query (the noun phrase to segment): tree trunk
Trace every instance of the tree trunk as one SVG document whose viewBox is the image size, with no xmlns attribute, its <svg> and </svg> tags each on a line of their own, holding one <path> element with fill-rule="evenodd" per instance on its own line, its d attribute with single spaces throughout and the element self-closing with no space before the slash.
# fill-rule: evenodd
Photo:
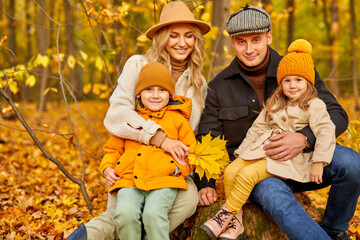
<svg viewBox="0 0 360 240">
<path fill-rule="evenodd" d="M 2 12 L 2 7 L 3 5 L 2 0 L 0 0 L 0 12 Z M 1 13 L 0 15 L 0 21 L 4 20 L 3 19 L 3 17 Z"/>
<path fill-rule="evenodd" d="M 67 0 L 63 0 L 63 1 L 65 8 L 65 15 L 67 27 L 66 26 L 67 32 L 66 36 L 67 36 L 66 42 L 67 44 L 67 50 L 66 59 L 71 55 L 76 58 L 76 48 L 74 38 L 74 19 L 71 4 L 72 3 Z M 78 63 L 77 65 L 76 63 L 73 69 L 68 66 L 69 74 L 69 81 L 71 85 L 71 89 L 74 95 L 77 99 L 82 96 L 81 95 L 81 91 L 82 85 L 81 87 L 82 80 L 81 76 L 79 76 L 78 72 L 80 71 Z"/>
<path fill-rule="evenodd" d="M 329 78 L 329 88 L 335 96 L 339 97 L 339 93 L 340 93 L 339 89 L 338 78 L 338 68 L 339 56 L 338 49 L 339 51 L 338 34 L 339 30 L 338 11 L 338 5 L 337 0 L 332 0 L 331 5 L 331 35 L 330 39 L 331 53 L 331 72 Z"/>
<path fill-rule="evenodd" d="M 287 11 L 289 15 L 288 20 L 287 38 L 287 46 L 290 46 L 294 39 L 294 23 L 295 19 L 294 15 L 295 9 L 294 0 L 288 0 L 287 3 Z"/>
<path fill-rule="evenodd" d="M 325 30 L 327 43 L 325 44 L 328 46 L 332 45 L 331 44 L 331 27 L 330 22 L 328 19 L 327 1 L 326 0 L 322 0 L 323 6 L 322 10 L 323 14 L 323 21 L 325 25 Z M 331 72 L 331 57 L 329 53 L 330 52 L 326 52 L 326 54 L 324 54 L 324 59 L 329 63 L 325 65 L 329 66 L 327 68 L 327 72 Z"/>
<path fill-rule="evenodd" d="M 15 0 L 10 0 L 9 3 L 9 11 L 10 17 L 8 17 L 8 32 L 9 30 L 8 37 L 8 46 L 11 51 L 12 51 L 9 55 L 9 59 L 10 67 L 14 67 L 16 64 L 16 56 L 13 54 L 16 53 L 16 39 L 15 28 L 16 30 L 14 18 L 15 16 Z"/>
<path fill-rule="evenodd" d="M 38 45 L 39 53 L 42 55 L 47 55 L 47 54 L 46 50 L 50 48 L 50 44 L 51 22 L 48 24 L 49 20 L 47 20 L 47 15 L 43 12 L 47 10 L 46 2 L 48 1 L 44 0 L 41 0 L 40 3 L 40 27 L 38 37 Z M 42 113 L 46 108 L 46 95 L 44 95 L 44 93 L 47 87 L 47 84 L 49 68 L 47 67 L 42 67 L 41 71 L 40 71 L 39 94 L 39 102 L 38 109 L 40 113 L 39 116 L 39 121 L 40 121 Z M 49 12 L 50 17 L 53 15 L 54 5 L 55 4 L 50 4 L 50 14 Z"/>
<path fill-rule="evenodd" d="M 349 7 L 351 19 L 351 32 L 350 30 L 351 37 L 350 35 L 351 47 L 351 74 L 352 78 L 354 95 L 355 103 L 355 110 L 360 110 L 359 101 L 359 93 L 357 75 L 357 69 L 356 67 L 357 63 L 356 58 L 357 54 L 355 41 L 357 38 L 356 20 L 354 0 L 350 0 L 349 3 Z"/>
<path fill-rule="evenodd" d="M 213 8 L 212 26 L 216 26 L 218 29 L 218 34 L 216 39 L 212 43 L 212 47 L 211 62 L 209 72 L 207 79 L 209 81 L 220 71 L 226 66 L 228 65 L 231 59 L 227 59 L 226 56 L 232 53 L 232 48 L 230 38 L 223 35 L 223 30 L 224 32 L 227 19 L 230 14 L 230 0 L 213 0 Z"/>
<path fill-rule="evenodd" d="M 47 55 L 46 51 L 49 47 L 50 41 L 50 31 L 47 27 L 47 22 L 49 21 L 46 21 L 47 17 L 43 11 L 46 11 L 46 2 L 45 0 L 41 0 L 40 2 L 40 6 L 43 10 L 39 9 L 40 13 L 40 25 L 38 37 L 38 45 L 39 53 L 43 55 Z M 38 110 L 40 111 L 39 118 L 40 120 L 42 112 L 46 109 L 45 108 L 46 95 L 44 95 L 45 90 L 47 86 L 48 72 L 48 67 L 42 67 L 40 75 L 39 90 L 39 97 Z"/>
<path fill-rule="evenodd" d="M 26 38 L 26 52 L 25 61 L 27 64 L 30 60 L 32 56 L 32 40 L 30 32 L 31 30 L 31 24 L 30 26 L 31 19 L 31 15 L 30 11 L 31 7 L 30 8 L 31 0 L 26 0 L 25 3 L 25 9 L 27 9 L 26 14 L 26 34 L 25 32 Z M 24 85 L 21 91 L 20 90 L 20 94 L 22 94 L 22 99 L 24 99 L 28 101 L 34 101 L 34 89 L 33 87 L 29 87 Z"/>
</svg>

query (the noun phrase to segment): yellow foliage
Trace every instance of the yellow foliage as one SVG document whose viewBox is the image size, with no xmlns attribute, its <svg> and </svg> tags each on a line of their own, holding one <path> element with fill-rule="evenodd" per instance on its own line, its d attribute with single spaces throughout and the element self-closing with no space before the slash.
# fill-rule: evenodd
<svg viewBox="0 0 360 240">
<path fill-rule="evenodd" d="M 121 17 L 124 17 L 128 15 L 129 14 L 128 12 L 130 8 L 130 5 L 123 1 L 121 7 L 120 5 L 117 9 L 119 12 Z"/>
<path fill-rule="evenodd" d="M 82 59 L 86 61 L 88 58 L 88 56 L 84 51 L 80 50 L 79 52 L 82 58 Z"/>
<path fill-rule="evenodd" d="M 102 71 L 104 67 L 104 63 L 102 58 L 99 56 L 97 56 L 95 60 L 95 67 L 100 71 Z"/>
<path fill-rule="evenodd" d="M 50 61 L 50 60 L 49 56 L 40 54 L 39 52 L 34 62 L 34 65 L 37 66 L 42 65 L 43 67 L 47 67 Z"/>
<path fill-rule="evenodd" d="M 137 37 L 137 41 L 143 43 L 147 41 L 149 41 L 149 39 L 144 35 L 146 34 L 141 34 L 141 35 Z"/>
<path fill-rule="evenodd" d="M 74 69 L 76 62 L 76 60 L 74 56 L 70 54 L 68 57 L 67 61 L 67 65 L 72 69 Z"/>
<path fill-rule="evenodd" d="M 35 85 L 36 81 L 36 77 L 34 75 L 30 75 L 26 80 L 25 82 L 26 86 L 33 87 Z"/>
<path fill-rule="evenodd" d="M 337 142 L 342 145 L 353 149 L 358 152 L 360 152 L 360 121 L 358 120 L 351 120 L 347 129 L 342 135 L 338 137 Z"/>
<path fill-rule="evenodd" d="M 91 90 L 92 86 L 91 84 L 86 84 L 83 88 L 83 93 L 85 94 L 89 94 Z"/>
<path fill-rule="evenodd" d="M 9 112 L 13 112 L 13 110 L 11 106 L 9 105 L 10 106 L 1 109 L 2 114 L 8 113 Z M 17 104 L 16 102 L 15 105 L 18 109 L 19 105 L 18 102 Z"/>
<path fill-rule="evenodd" d="M 8 86 L 11 92 L 15 94 L 19 91 L 18 85 L 16 81 L 12 81 L 12 80 L 8 82 Z"/>
<path fill-rule="evenodd" d="M 56 93 L 59 91 L 55 88 L 48 88 L 44 91 L 43 95 L 45 95 L 50 91 L 52 91 Z"/>
<path fill-rule="evenodd" d="M 211 40 L 215 40 L 217 38 L 219 30 L 219 28 L 215 26 L 213 26 L 209 32 L 209 33 L 206 34 L 205 37 L 211 39 Z"/>
<path fill-rule="evenodd" d="M 213 139 L 210 134 L 202 137 L 201 142 L 194 143 L 190 148 L 190 154 L 188 155 L 189 163 L 195 166 L 196 168 L 195 172 L 197 172 L 201 178 L 204 174 L 208 178 L 220 179 L 221 170 L 229 163 L 229 158 L 228 154 L 226 150 L 226 140 L 220 138 L 220 136 Z"/>
<path fill-rule="evenodd" d="M 89 94 L 91 90 L 93 95 L 99 96 L 100 99 L 107 99 L 109 98 L 112 91 L 111 87 L 110 89 L 106 84 L 101 84 L 95 83 L 97 84 L 86 84 L 83 88 L 83 93 L 85 94 Z"/>
<path fill-rule="evenodd" d="M 206 12 L 201 15 L 201 20 L 205 21 L 206 22 L 211 22 L 211 14 L 208 12 Z"/>
</svg>

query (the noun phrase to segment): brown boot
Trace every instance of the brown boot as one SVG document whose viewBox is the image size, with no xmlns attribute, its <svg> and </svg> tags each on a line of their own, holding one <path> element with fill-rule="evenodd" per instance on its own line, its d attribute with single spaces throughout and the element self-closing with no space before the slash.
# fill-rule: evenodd
<svg viewBox="0 0 360 240">
<path fill-rule="evenodd" d="M 217 212 L 217 214 L 210 219 L 205 222 L 201 227 L 209 236 L 212 240 L 216 240 L 217 238 L 221 233 L 228 225 L 234 216 L 233 213 L 229 212 L 227 208 L 223 205 L 221 209 Z"/>
<path fill-rule="evenodd" d="M 221 240 L 238 240 L 243 239 L 247 236 L 246 235 L 244 231 L 244 227 L 242 223 L 242 216 L 243 212 L 242 210 L 233 216 L 233 217 L 231 221 L 224 232 L 220 234 L 218 239 Z"/>
</svg>

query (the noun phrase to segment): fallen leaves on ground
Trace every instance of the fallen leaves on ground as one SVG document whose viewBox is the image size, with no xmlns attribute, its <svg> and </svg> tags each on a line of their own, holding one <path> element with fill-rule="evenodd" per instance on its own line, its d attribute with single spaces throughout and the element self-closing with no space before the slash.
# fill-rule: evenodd
<svg viewBox="0 0 360 240">
<path fill-rule="evenodd" d="M 24 129 L 18 120 L 11 121 L 0 119 L 0 134 L 0 239 L 61 239 L 68 236 L 81 224 L 88 221 L 92 218 L 78 186 L 65 177 L 55 165 L 43 155 L 26 132 L 15 130 L 16 129 Z M 74 136 L 70 134 L 71 130 L 64 107 L 52 106 L 40 116 L 35 109 L 35 104 L 20 104 L 20 110 L 31 128 L 36 129 L 35 133 L 47 151 L 61 162 L 70 173 L 80 179 L 82 175 L 82 166 L 78 150 L 75 144 Z M 102 156 L 101 146 L 93 133 L 89 131 L 90 127 L 77 111 L 76 106 L 71 105 L 71 117 L 83 151 L 86 170 L 85 180 L 86 188 L 95 209 L 92 215 L 96 216 L 106 210 L 107 196 L 105 182 L 97 170 Z M 80 104 L 82 112 L 93 125 L 97 132 L 103 144 L 109 136 L 102 123 L 108 106 L 106 102 L 89 102 Z M 59 135 L 54 133 L 61 133 L 65 135 Z M 40 117 L 39 126 L 37 123 Z"/>
</svg>

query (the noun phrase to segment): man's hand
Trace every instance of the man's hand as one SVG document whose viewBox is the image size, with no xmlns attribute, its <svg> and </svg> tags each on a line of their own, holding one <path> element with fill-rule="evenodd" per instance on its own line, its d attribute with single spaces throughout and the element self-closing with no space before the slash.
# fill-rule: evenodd
<svg viewBox="0 0 360 240">
<path fill-rule="evenodd" d="M 215 189 L 210 187 L 206 187 L 201 189 L 198 194 L 199 194 L 199 201 L 198 206 L 209 206 L 216 202 L 217 200 L 217 194 Z"/>
<path fill-rule="evenodd" d="M 295 132 L 284 132 L 280 134 L 270 138 L 271 143 L 268 144 L 264 146 L 265 154 L 271 158 L 271 159 L 281 161 L 286 161 L 292 158 L 303 151 L 303 150 L 306 146 L 306 138 L 304 134 Z"/>
<path fill-rule="evenodd" d="M 324 167 L 324 163 L 322 162 L 315 162 L 317 163 L 313 163 L 310 172 L 310 181 L 319 184 L 323 182 L 322 179 L 323 171 Z"/>
<path fill-rule="evenodd" d="M 171 154 L 172 156 L 179 164 L 186 165 L 185 160 L 185 159 L 189 153 L 189 148 L 184 144 L 180 141 L 168 138 L 167 136 L 164 141 L 161 145 L 160 147 L 165 151 Z"/>
<path fill-rule="evenodd" d="M 103 172 L 105 179 L 106 183 L 108 186 L 109 187 L 113 186 L 116 181 L 122 179 L 116 175 L 115 172 L 114 168 L 108 167 L 103 171 L 105 172 Z"/>
</svg>

